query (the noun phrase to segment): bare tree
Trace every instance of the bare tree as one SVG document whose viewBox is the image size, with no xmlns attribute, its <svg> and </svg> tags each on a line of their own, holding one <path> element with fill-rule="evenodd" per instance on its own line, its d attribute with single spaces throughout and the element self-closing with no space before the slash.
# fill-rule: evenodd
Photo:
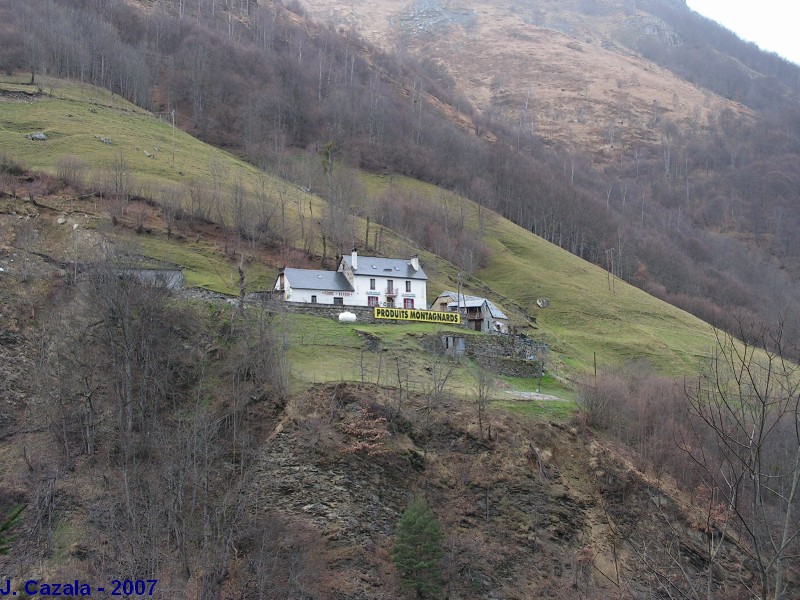
<svg viewBox="0 0 800 600">
<path fill-rule="evenodd" d="M 255 199 L 256 203 L 255 210 L 255 221 L 253 225 L 252 239 L 254 243 L 257 241 L 263 243 L 275 239 L 280 235 L 283 235 L 283 228 L 278 235 L 276 231 L 275 217 L 277 217 L 278 207 L 274 197 L 272 188 L 269 180 L 265 174 L 261 173 L 258 178 L 255 194 Z M 280 193 L 281 202 L 282 216 L 282 221 L 285 221 L 285 203 Z"/>
<path fill-rule="evenodd" d="M 700 469 L 707 486 L 722 497 L 736 520 L 735 526 L 742 541 L 742 548 L 752 559 L 759 576 L 758 596 L 763 599 L 781 600 L 796 596 L 798 591 L 789 586 L 788 570 L 795 570 L 800 538 L 800 400 L 797 367 L 784 358 L 785 342 L 780 328 L 775 334 L 762 327 L 750 331 L 739 320 L 741 342 L 729 334 L 718 333 L 716 348 L 708 371 L 687 389 L 693 436 L 683 446 Z"/>
<path fill-rule="evenodd" d="M 215 217 L 221 226 L 225 226 L 226 220 L 226 216 L 225 204 L 223 198 L 223 190 L 230 173 L 229 165 L 219 159 L 211 157 L 208 167 L 212 182 L 211 190 L 212 194 L 212 204 L 214 208 Z"/>
<path fill-rule="evenodd" d="M 82 193 L 84 188 L 89 168 L 87 164 L 76 157 L 71 155 L 64 155 L 58 159 L 57 166 L 57 177 L 64 183 L 71 186 L 77 191 Z"/>
<path fill-rule="evenodd" d="M 130 199 L 134 185 L 133 177 L 130 167 L 121 151 L 115 154 L 111 165 L 104 173 L 100 174 L 100 180 L 97 185 L 106 195 L 111 200 L 111 214 L 114 219 L 118 219 L 124 215 Z"/>
<path fill-rule="evenodd" d="M 475 382 L 475 386 L 473 391 L 475 398 L 479 430 L 482 439 L 484 435 L 484 424 L 487 423 L 487 410 L 491 393 L 495 385 L 496 381 L 492 373 L 479 365 L 474 374 Z"/>
<path fill-rule="evenodd" d="M 182 186 L 172 185 L 165 185 L 160 188 L 159 197 L 162 215 L 166 226 L 168 239 L 171 237 L 175 223 L 180 218 L 182 201 L 185 191 Z"/>
<path fill-rule="evenodd" d="M 193 221 L 207 221 L 210 217 L 210 194 L 204 182 L 197 181 L 189 182 L 188 189 L 189 213 Z"/>
<path fill-rule="evenodd" d="M 323 258 L 327 253 L 329 243 L 332 247 L 333 253 L 339 253 L 346 247 L 351 246 L 355 240 L 353 218 L 356 207 L 360 202 L 356 202 L 363 194 L 360 183 L 355 175 L 348 169 L 334 161 L 335 145 L 331 142 L 323 147 L 322 152 L 323 171 L 327 188 L 326 193 L 327 204 L 324 210 L 321 223 L 323 250 Z"/>
<path fill-rule="evenodd" d="M 426 429 L 430 429 L 433 414 L 440 409 L 449 397 L 449 391 L 448 384 L 455 370 L 456 362 L 448 356 L 441 341 L 437 339 L 435 351 L 432 359 L 426 367 L 427 375 L 424 385 L 425 403 L 424 412 Z"/>
</svg>

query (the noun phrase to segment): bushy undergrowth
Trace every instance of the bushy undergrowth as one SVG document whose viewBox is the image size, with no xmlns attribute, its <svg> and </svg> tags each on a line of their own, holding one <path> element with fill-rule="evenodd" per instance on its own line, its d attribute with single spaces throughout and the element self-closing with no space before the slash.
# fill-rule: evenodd
<svg viewBox="0 0 800 600">
<path fill-rule="evenodd" d="M 632 364 L 617 370 L 601 373 L 595 378 L 587 378 L 580 385 L 577 400 L 582 410 L 581 414 L 587 425 L 608 433 L 617 441 L 635 450 L 642 469 L 652 468 L 658 475 L 665 471 L 678 477 L 683 485 L 690 485 L 691 480 L 682 480 L 690 475 L 687 469 L 688 456 L 680 449 L 680 440 L 686 439 L 689 415 L 681 383 L 653 372 L 646 365 Z"/>
<path fill-rule="evenodd" d="M 798 427 L 799 387 L 796 368 L 781 355 L 782 336 L 762 329 L 751 343 L 720 334 L 706 369 L 690 381 L 677 382 L 653 374 L 639 365 L 605 373 L 581 383 L 578 399 L 586 424 L 603 431 L 634 450 L 642 470 L 651 469 L 659 476 L 667 472 L 695 502 L 701 529 L 709 534 L 708 561 L 713 561 L 725 542 L 725 533 L 730 532 L 752 560 L 759 577 L 759 597 L 793 597 L 797 569 L 790 560 L 800 549 L 800 521 L 797 516 L 800 503 L 800 431 Z"/>
</svg>

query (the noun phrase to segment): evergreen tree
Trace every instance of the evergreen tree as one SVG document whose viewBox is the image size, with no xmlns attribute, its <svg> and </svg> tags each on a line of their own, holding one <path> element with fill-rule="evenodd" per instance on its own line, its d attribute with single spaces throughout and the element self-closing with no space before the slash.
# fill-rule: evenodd
<svg viewBox="0 0 800 600">
<path fill-rule="evenodd" d="M 0 555 L 4 555 L 9 553 L 11 539 L 8 533 L 19 521 L 24 507 L 19 507 L 13 510 L 12 509 L 10 516 L 5 520 L 0 522 Z"/>
<path fill-rule="evenodd" d="M 416 590 L 418 597 L 423 597 L 427 594 L 437 594 L 441 589 L 441 561 L 443 554 L 441 545 L 442 531 L 435 515 L 428 506 L 424 499 L 415 499 L 409 505 L 401 518 L 392 552 L 393 562 L 401 575 L 403 584 Z"/>
</svg>

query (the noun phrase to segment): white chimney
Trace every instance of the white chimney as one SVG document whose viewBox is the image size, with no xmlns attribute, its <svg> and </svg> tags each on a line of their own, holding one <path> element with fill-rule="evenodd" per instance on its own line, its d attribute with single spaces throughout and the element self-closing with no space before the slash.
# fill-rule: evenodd
<svg viewBox="0 0 800 600">
<path fill-rule="evenodd" d="M 351 256 L 351 266 L 353 271 L 356 271 L 358 267 L 358 259 L 357 250 L 355 247 L 352 249 Z"/>
<path fill-rule="evenodd" d="M 414 271 L 419 271 L 420 267 L 419 259 L 418 255 L 414 255 L 411 260 L 410 263 Z"/>
</svg>

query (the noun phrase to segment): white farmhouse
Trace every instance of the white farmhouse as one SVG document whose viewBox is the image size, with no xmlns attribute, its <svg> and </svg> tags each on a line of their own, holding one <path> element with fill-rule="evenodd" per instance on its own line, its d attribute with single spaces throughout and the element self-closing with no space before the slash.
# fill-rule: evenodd
<svg viewBox="0 0 800 600">
<path fill-rule="evenodd" d="M 284 301 L 351 306 L 375 306 L 426 309 L 427 276 L 421 268 L 418 257 L 405 259 L 359 256 L 354 248 L 351 255 L 342 257 L 336 272 L 287 268 L 279 273 L 274 289 L 283 295 Z"/>
<path fill-rule="evenodd" d="M 427 276 L 421 267 L 417 256 L 407 259 L 398 259 L 364 256 L 359 256 L 354 248 L 350 256 L 343 256 L 337 271 L 343 273 L 354 289 L 354 304 L 364 306 L 378 306 L 423 309 L 427 309 Z"/>
</svg>

